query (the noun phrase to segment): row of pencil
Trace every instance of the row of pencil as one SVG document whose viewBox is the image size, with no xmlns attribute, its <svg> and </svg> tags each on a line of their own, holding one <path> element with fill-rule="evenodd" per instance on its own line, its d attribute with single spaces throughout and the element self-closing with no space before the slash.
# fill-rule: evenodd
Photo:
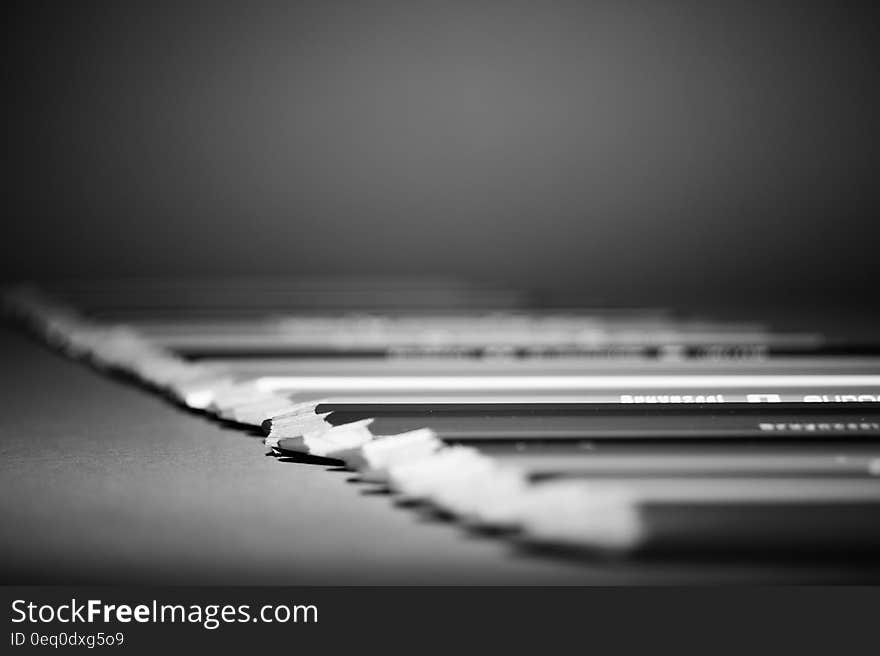
<svg viewBox="0 0 880 656">
<path fill-rule="evenodd" d="M 278 453 L 299 453 L 338 460 L 357 472 L 364 482 L 385 485 L 409 500 L 429 503 L 472 524 L 499 529 L 520 530 L 537 539 L 576 543 L 600 548 L 625 549 L 638 544 L 639 524 L 635 508 L 623 490 L 600 489 L 578 481 L 532 483 L 526 473 L 513 466 L 502 466 L 473 447 L 445 445 L 429 427 L 386 437 L 370 433 L 370 418 L 333 427 L 326 419 L 327 415 L 314 412 L 321 400 L 303 403 L 264 391 L 249 382 L 238 382 L 223 367 L 189 362 L 149 342 L 129 327 L 95 324 L 31 290 L 18 290 L 6 295 L 7 306 L 53 346 L 98 368 L 123 374 L 187 406 L 236 423 L 262 427 L 267 433 L 266 444 Z"/>
<path fill-rule="evenodd" d="M 242 379 L 224 365 L 187 361 L 127 327 L 94 323 L 32 291 L 21 290 L 7 295 L 7 305 L 54 346 L 101 369 L 121 373 L 191 409 L 266 431 L 265 444 L 277 454 L 299 454 L 332 459 L 357 472 L 362 482 L 385 486 L 405 499 L 429 505 L 471 526 L 508 532 L 526 540 L 546 544 L 617 552 L 670 543 L 678 548 L 684 535 L 689 546 L 760 547 L 874 547 L 880 543 L 880 484 L 870 478 L 847 479 L 782 477 L 762 480 L 745 477 L 710 479 L 705 477 L 567 478 L 536 480 L 526 469 L 472 447 L 444 442 L 431 428 L 421 428 L 392 435 L 377 435 L 372 432 L 373 419 L 364 418 L 341 424 L 327 420 L 330 413 L 318 413 L 322 399 L 296 400 Z"/>
</svg>

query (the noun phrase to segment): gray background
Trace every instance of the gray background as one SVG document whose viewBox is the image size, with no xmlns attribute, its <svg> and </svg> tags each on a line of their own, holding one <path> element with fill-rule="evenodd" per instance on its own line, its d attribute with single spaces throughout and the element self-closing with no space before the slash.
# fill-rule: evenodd
<svg viewBox="0 0 880 656">
<path fill-rule="evenodd" d="M 700 303 L 708 298 L 863 302 L 878 271 L 872 229 L 880 199 L 877 187 L 877 23 L 873 11 L 840 3 L 570 2 L 489 2 L 161 3 L 27 3 L 10 14 L 5 42 L 10 173 L 5 181 L 9 231 L 0 273 L 6 279 L 194 273 L 450 273 L 536 288 L 570 287 L 594 302 Z"/>
</svg>

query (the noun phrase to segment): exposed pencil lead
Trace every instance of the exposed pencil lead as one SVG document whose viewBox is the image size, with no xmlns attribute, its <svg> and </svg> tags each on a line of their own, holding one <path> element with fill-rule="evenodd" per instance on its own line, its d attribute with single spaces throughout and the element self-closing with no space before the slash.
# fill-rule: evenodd
<svg viewBox="0 0 880 656">
<path fill-rule="evenodd" d="M 274 437 L 296 437 L 311 432 L 326 430 L 334 426 L 326 420 L 331 413 L 313 414 L 304 413 L 300 415 L 292 415 L 288 416 L 283 419 L 275 417 L 268 421 L 263 423 L 263 429 L 265 432 L 267 424 L 269 427 L 269 436 Z"/>
<path fill-rule="evenodd" d="M 359 446 L 373 439 L 373 435 L 367 427 L 372 423 L 373 419 L 365 419 L 347 424 L 307 433 L 297 437 L 283 438 L 279 439 L 276 446 L 279 450 L 296 452 L 325 457 L 337 457 L 337 453 Z"/>
</svg>

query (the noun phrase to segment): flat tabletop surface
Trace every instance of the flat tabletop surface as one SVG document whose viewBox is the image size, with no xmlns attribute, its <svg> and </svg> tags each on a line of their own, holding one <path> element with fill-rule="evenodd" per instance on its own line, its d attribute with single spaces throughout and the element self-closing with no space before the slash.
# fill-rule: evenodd
<svg viewBox="0 0 880 656">
<path fill-rule="evenodd" d="M 647 584 L 741 582 L 870 582 L 880 580 L 880 563 L 726 558 L 609 558 L 536 553 L 503 538 L 474 534 L 453 523 L 395 503 L 395 498 L 353 481 L 353 474 L 323 465 L 286 461 L 270 455 L 260 436 L 183 410 L 158 396 L 70 361 L 14 330 L 0 329 L 0 387 L 3 396 L 0 439 L 0 558 L 4 583 L 285 584 Z"/>
</svg>

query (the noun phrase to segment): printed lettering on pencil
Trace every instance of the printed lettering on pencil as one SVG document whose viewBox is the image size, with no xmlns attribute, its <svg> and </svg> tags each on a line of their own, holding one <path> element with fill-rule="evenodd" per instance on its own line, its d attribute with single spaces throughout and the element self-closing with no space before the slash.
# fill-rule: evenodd
<svg viewBox="0 0 880 656">
<path fill-rule="evenodd" d="M 787 422 L 777 423 L 763 422 L 758 425 L 759 430 L 766 432 L 785 432 L 789 431 L 794 432 L 812 432 L 816 431 L 825 432 L 851 432 L 880 431 L 880 423 L 876 422 L 849 422 L 845 423 L 839 422 L 832 423 L 822 422 Z"/>
<path fill-rule="evenodd" d="M 625 394 L 620 396 L 620 403 L 625 404 L 684 404 L 725 403 L 726 400 L 723 394 L 693 395 L 668 395 L 664 394 L 652 395 L 637 395 Z"/>
<path fill-rule="evenodd" d="M 880 393 L 874 394 L 860 394 L 856 395 L 850 394 L 833 394 L 811 395 L 806 395 L 802 398 L 805 403 L 875 403 L 880 402 Z"/>
</svg>

